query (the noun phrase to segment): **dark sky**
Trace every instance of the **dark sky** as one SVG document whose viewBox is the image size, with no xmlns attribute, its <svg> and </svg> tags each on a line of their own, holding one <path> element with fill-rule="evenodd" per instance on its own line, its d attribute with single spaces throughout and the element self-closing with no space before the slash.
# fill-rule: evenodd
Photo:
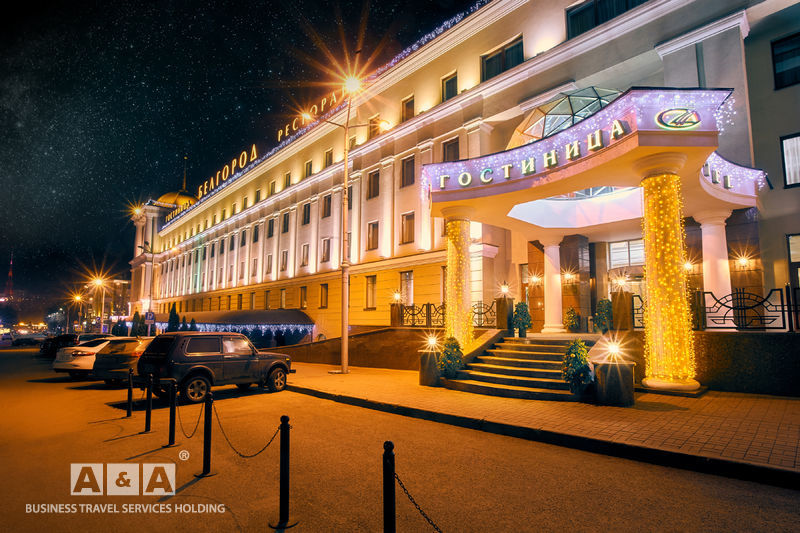
<svg viewBox="0 0 800 533">
<path fill-rule="evenodd" d="M 14 288 L 60 297 L 86 267 L 101 266 L 127 277 L 134 236 L 125 206 L 181 187 L 184 154 L 188 155 L 189 191 L 243 148 L 256 143 L 261 154 L 276 144 L 274 135 L 294 107 L 328 91 L 313 84 L 330 78 L 301 59 L 302 53 L 320 55 L 306 25 L 310 25 L 337 56 L 343 57 L 340 25 L 351 51 L 355 46 L 363 10 L 369 10 L 362 56 L 370 55 L 384 40 L 376 68 L 447 19 L 474 6 L 476 0 L 391 0 L 319 2 L 309 0 L 259 1 L 150 2 L 117 0 L 105 2 L 18 3 L 23 12 L 4 16 L 0 28 L 0 286 L 3 291 L 9 256 L 14 249 Z"/>
</svg>

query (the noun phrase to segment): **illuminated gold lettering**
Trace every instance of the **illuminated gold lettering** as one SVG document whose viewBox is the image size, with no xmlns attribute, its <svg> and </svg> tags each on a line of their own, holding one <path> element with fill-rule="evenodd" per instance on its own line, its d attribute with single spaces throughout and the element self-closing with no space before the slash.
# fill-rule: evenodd
<svg viewBox="0 0 800 533">
<path fill-rule="evenodd" d="M 208 190 L 209 180 L 206 180 L 203 185 L 203 195 L 207 194 L 208 192 Z M 211 179 L 213 179 L 212 177 Z"/>
<path fill-rule="evenodd" d="M 310 113 L 309 113 L 313 120 L 314 116 L 315 118 L 318 112 L 318 109 L 316 104 L 314 104 L 310 109 Z"/>
<path fill-rule="evenodd" d="M 334 90 L 331 94 L 330 106 L 333 107 L 337 102 L 336 94 Z"/>
<path fill-rule="evenodd" d="M 297 125 L 298 117 L 294 118 L 291 124 L 292 126 L 292 131 L 296 131 L 298 128 L 297 129 Z"/>
<path fill-rule="evenodd" d="M 468 172 L 462 172 L 458 177 L 458 182 L 460 186 L 465 187 L 471 184 L 472 178 L 471 174 Z"/>
<path fill-rule="evenodd" d="M 450 176 L 448 175 L 440 175 L 439 178 L 440 189 L 444 189 L 445 187 L 445 181 L 448 180 L 449 180 Z"/>
<path fill-rule="evenodd" d="M 202 186 L 198 186 L 198 190 L 197 195 L 198 198 L 202 197 L 203 193 L 203 186 L 201 185 Z"/>
<path fill-rule="evenodd" d="M 504 178 L 509 180 L 510 176 L 510 169 L 512 168 L 513 164 L 507 164 L 501 166 L 504 172 Z"/>
<path fill-rule="evenodd" d="M 587 137 L 587 148 L 591 151 L 595 151 L 603 148 L 603 142 L 602 131 L 599 129 L 591 133 Z"/>
<path fill-rule="evenodd" d="M 237 166 L 238 160 L 235 158 L 231 160 L 231 171 L 230 169 L 231 175 L 235 174 L 235 173 Z"/>
<path fill-rule="evenodd" d="M 493 172 L 491 168 L 486 168 L 481 171 L 480 176 L 480 181 L 483 183 L 489 183 L 493 181 L 493 177 L 491 176 L 486 177 L 488 174 L 492 174 Z"/>
<path fill-rule="evenodd" d="M 288 136 L 289 134 L 289 130 L 290 124 L 286 124 L 285 128 L 284 129 L 285 136 Z"/>
<path fill-rule="evenodd" d="M 327 98 L 325 97 L 323 97 L 320 107 L 320 113 L 323 113 L 325 109 L 325 106 L 327 102 Z"/>
<path fill-rule="evenodd" d="M 227 180 L 230 173 L 230 170 L 228 165 L 227 164 L 223 167 L 222 174 L 222 180 L 223 182 Z"/>
<path fill-rule="evenodd" d="M 557 155 L 555 149 L 550 151 L 543 154 L 543 160 L 545 168 L 552 168 L 558 164 Z"/>
<path fill-rule="evenodd" d="M 281 129 L 282 130 L 278 130 L 278 142 L 280 142 L 283 134 L 283 130 Z"/>
<path fill-rule="evenodd" d="M 611 139 L 617 139 L 625 135 L 625 131 L 622 123 L 618 120 L 614 120 L 612 124 L 611 131 Z"/>
<path fill-rule="evenodd" d="M 521 171 L 523 175 L 529 175 L 535 173 L 535 161 L 533 157 L 529 158 L 521 161 Z"/>
<path fill-rule="evenodd" d="M 569 161 L 576 159 L 580 156 L 580 148 L 579 141 L 576 140 L 571 143 L 565 145 L 565 158 Z"/>
<path fill-rule="evenodd" d="M 257 153 L 256 146 L 257 145 L 253 144 L 251 150 L 250 158 L 250 162 L 251 162 L 256 159 L 257 159 Z"/>
<path fill-rule="evenodd" d="M 216 173 L 216 181 L 214 187 L 218 186 L 220 181 L 220 175 L 221 171 L 218 170 Z"/>
<path fill-rule="evenodd" d="M 247 162 L 247 153 L 248 152 L 244 151 L 240 154 L 239 159 L 239 167 L 243 169 L 245 166 Z"/>
</svg>

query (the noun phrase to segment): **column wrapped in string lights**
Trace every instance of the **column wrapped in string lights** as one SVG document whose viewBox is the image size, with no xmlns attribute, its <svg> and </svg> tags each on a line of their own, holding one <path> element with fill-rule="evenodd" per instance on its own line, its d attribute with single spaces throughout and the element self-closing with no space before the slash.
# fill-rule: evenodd
<svg viewBox="0 0 800 533">
<path fill-rule="evenodd" d="M 455 337 L 464 351 L 472 341 L 473 334 L 470 286 L 470 222 L 467 216 L 467 211 L 456 208 L 448 208 L 442 211 L 446 218 L 447 242 L 447 257 L 445 313 L 445 337 Z"/>
<path fill-rule="evenodd" d="M 642 221 L 645 252 L 645 270 L 646 304 L 644 308 L 646 376 L 643 385 L 654 388 L 681 390 L 692 390 L 699 387 L 699 383 L 694 380 L 695 372 L 693 337 L 687 294 L 687 274 L 685 268 L 685 237 L 682 212 L 681 178 L 671 171 L 647 176 L 642 182 L 644 204 Z"/>
</svg>

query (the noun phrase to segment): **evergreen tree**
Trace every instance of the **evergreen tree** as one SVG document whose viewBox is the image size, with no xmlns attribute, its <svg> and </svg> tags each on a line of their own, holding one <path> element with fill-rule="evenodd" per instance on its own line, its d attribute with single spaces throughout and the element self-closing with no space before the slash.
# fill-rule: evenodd
<svg viewBox="0 0 800 533">
<path fill-rule="evenodd" d="M 198 331 L 198 330 L 196 322 L 194 318 L 192 318 L 189 327 L 189 331 Z"/>
<path fill-rule="evenodd" d="M 139 324 L 142 318 L 137 310 L 132 317 L 132 321 L 130 335 L 134 336 L 138 335 Z"/>
<path fill-rule="evenodd" d="M 175 303 L 173 303 L 170 309 L 167 328 L 166 332 L 173 332 L 179 330 L 180 320 L 179 316 L 178 316 Z"/>
<path fill-rule="evenodd" d="M 189 328 L 186 319 L 184 315 L 180 326 L 179 331 L 188 331 Z"/>
</svg>

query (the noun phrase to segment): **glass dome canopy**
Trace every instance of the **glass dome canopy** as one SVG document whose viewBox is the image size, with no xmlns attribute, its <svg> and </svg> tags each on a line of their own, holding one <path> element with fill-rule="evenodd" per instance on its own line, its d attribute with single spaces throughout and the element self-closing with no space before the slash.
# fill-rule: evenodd
<svg viewBox="0 0 800 533">
<path fill-rule="evenodd" d="M 562 94 L 556 98 L 533 109 L 515 131 L 507 147 L 509 149 L 543 139 L 570 127 L 600 110 L 616 99 L 621 93 L 620 91 L 595 87 L 589 87 Z"/>
</svg>

